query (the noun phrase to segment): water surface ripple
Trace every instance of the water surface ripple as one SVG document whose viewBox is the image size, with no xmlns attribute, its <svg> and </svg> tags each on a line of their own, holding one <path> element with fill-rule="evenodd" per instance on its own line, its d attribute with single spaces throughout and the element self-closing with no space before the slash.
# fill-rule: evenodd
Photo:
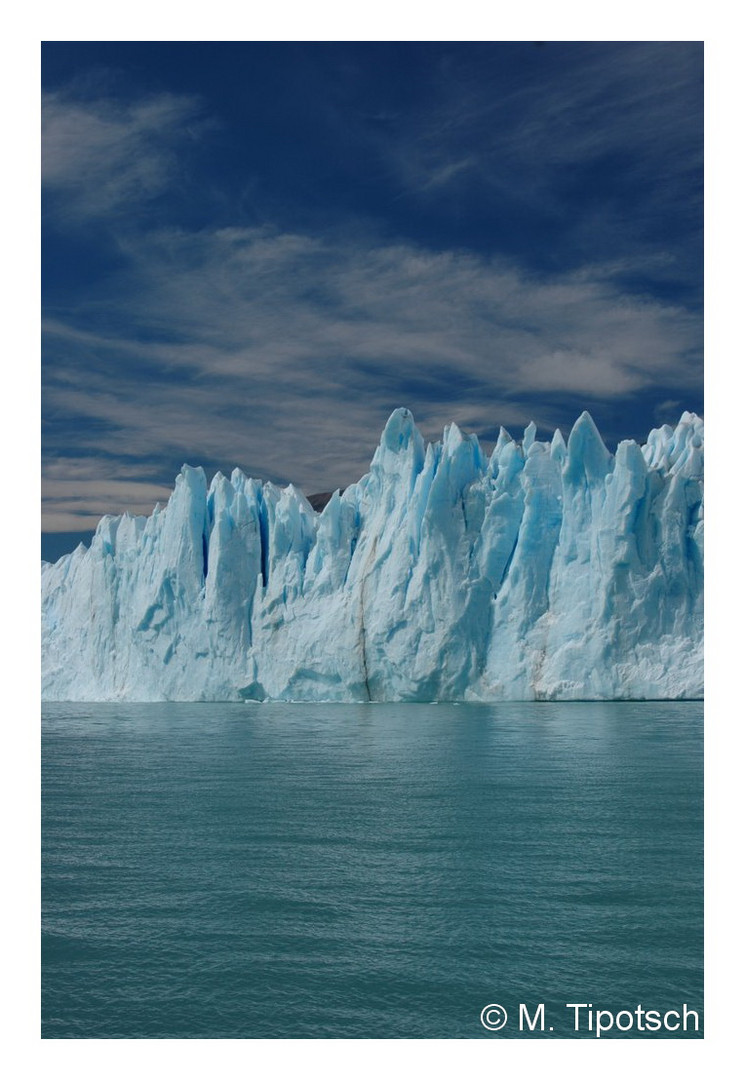
<svg viewBox="0 0 745 1080">
<path fill-rule="evenodd" d="M 518 1003 L 546 1003 L 547 1038 L 577 1038 L 568 1001 L 614 1010 L 697 1008 L 703 1021 L 702 915 L 702 705 L 698 703 L 561 703 L 482 705 L 168 704 L 47 704 L 43 715 L 43 929 L 42 1024 L 45 1038 L 516 1038 Z M 478 1021 L 482 1008 L 493 1001 L 506 1006 L 511 1021 L 496 1035 Z"/>
</svg>

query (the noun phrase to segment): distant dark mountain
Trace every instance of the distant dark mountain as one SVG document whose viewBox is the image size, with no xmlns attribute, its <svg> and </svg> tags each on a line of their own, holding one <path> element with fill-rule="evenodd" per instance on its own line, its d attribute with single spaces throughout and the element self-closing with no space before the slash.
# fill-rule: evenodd
<svg viewBox="0 0 745 1080">
<path fill-rule="evenodd" d="M 326 505 L 329 501 L 333 493 L 331 492 L 322 492 L 307 496 L 308 500 L 315 511 L 320 512 Z"/>
</svg>

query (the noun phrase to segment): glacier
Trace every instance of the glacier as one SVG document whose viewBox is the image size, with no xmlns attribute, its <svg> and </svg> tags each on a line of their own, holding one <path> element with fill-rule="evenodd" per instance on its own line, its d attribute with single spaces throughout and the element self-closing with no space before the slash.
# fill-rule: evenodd
<svg viewBox="0 0 745 1080">
<path fill-rule="evenodd" d="M 441 442 L 426 445 L 408 409 L 396 409 L 388 420 L 367 474 L 315 512 L 301 491 L 249 478 L 236 468 L 229 479 L 219 472 L 208 486 L 204 470 L 184 465 L 166 507 L 157 506 L 151 516 L 105 516 L 89 545 L 42 567 L 42 698 L 50 700 L 93 701 L 459 701 L 699 698 L 703 696 L 703 420 L 691 412 L 651 432 L 645 445 L 623 440 L 612 455 L 587 411 L 577 419 L 566 442 L 558 429 L 550 442 L 539 441 L 532 422 L 517 442 L 503 429 L 488 458 L 476 438 L 449 424 Z"/>
</svg>

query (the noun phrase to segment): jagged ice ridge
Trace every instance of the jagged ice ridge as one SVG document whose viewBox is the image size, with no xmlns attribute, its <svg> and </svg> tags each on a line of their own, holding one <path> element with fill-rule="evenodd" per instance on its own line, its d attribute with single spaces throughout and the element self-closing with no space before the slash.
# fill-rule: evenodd
<svg viewBox="0 0 745 1080">
<path fill-rule="evenodd" d="M 654 429 L 643 447 L 626 440 L 611 455 L 587 412 L 578 418 L 566 443 L 558 429 L 550 443 L 538 441 L 532 422 L 518 444 L 502 428 L 494 452 L 486 458 L 475 435 L 464 436 L 455 424 L 445 428 L 443 442 L 425 445 L 408 409 L 398 409 L 390 416 L 368 474 L 316 513 L 299 490 L 249 479 L 237 468 L 229 479 L 218 473 L 208 487 L 203 469 L 183 466 L 168 504 L 149 516 L 103 517 L 90 544 L 43 568 L 43 697 L 58 700 L 211 700 L 458 701 L 691 698 L 703 694 L 703 421 L 686 411 L 677 426 Z"/>
</svg>

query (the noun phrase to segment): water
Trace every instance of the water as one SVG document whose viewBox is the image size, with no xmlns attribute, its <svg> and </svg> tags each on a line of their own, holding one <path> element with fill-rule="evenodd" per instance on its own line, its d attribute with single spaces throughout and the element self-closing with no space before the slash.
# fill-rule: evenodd
<svg viewBox="0 0 745 1080">
<path fill-rule="evenodd" d="M 520 1037 L 593 1038 L 584 1028 L 575 1033 L 569 1003 L 591 1003 L 596 1010 L 695 1008 L 703 1026 L 702 911 L 702 706 L 696 703 L 487 705 L 45 705 L 43 722 L 43 1035 L 48 1038 L 516 1038 L 520 1002 L 532 1013 L 545 1002 L 546 1030 Z M 479 1013 L 491 1002 L 505 1006 L 510 1020 L 498 1035 L 484 1030 Z M 605 1038 L 682 1035 L 610 1031 Z"/>
</svg>

